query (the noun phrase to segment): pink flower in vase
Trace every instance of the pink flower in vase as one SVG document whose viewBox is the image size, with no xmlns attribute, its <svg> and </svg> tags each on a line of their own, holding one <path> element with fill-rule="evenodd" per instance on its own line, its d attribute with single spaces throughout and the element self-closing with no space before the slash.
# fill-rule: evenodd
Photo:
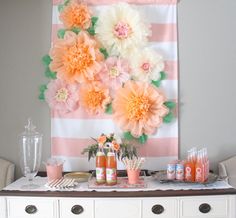
<svg viewBox="0 0 236 218">
<path fill-rule="evenodd" d="M 54 80 L 53 80 L 47 85 L 47 89 L 45 92 L 45 99 L 49 105 L 51 109 L 60 111 L 66 113 L 66 112 L 70 112 L 76 110 L 79 106 L 79 97 L 78 84 L 69 84 L 62 80 L 58 79 Z"/>
<path fill-rule="evenodd" d="M 130 73 L 131 69 L 130 69 L 128 61 L 125 59 L 120 58 L 116 57 L 109 57 L 105 62 L 99 74 L 100 78 L 104 84 L 110 88 L 111 89 L 111 93 L 114 94 L 114 91 L 121 87 L 123 84 L 124 83 L 130 79 Z"/>
</svg>

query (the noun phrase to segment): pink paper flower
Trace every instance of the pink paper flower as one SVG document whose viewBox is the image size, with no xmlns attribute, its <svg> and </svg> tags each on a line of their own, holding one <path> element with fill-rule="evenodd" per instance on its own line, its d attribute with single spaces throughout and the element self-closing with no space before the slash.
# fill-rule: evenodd
<svg viewBox="0 0 236 218">
<path fill-rule="evenodd" d="M 124 59 L 115 57 L 109 57 L 105 62 L 99 74 L 100 78 L 105 85 L 109 87 L 110 87 L 111 91 L 117 90 L 117 89 L 121 87 L 123 83 L 130 79 L 130 69 L 128 61 Z"/>
<path fill-rule="evenodd" d="M 48 84 L 47 89 L 45 92 L 45 99 L 49 105 L 51 109 L 56 110 L 63 112 L 68 112 L 76 110 L 79 106 L 79 96 L 78 85 L 76 84 L 68 84 L 64 81 L 57 79 L 58 80 L 53 80 Z"/>
</svg>

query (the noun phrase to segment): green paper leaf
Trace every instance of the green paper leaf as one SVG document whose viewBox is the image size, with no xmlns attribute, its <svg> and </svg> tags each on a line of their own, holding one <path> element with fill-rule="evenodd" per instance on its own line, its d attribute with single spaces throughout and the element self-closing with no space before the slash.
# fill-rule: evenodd
<svg viewBox="0 0 236 218">
<path fill-rule="evenodd" d="M 77 34 L 82 30 L 78 29 L 80 28 L 74 27 L 70 30 Z"/>
<path fill-rule="evenodd" d="M 99 49 L 102 54 L 103 54 L 105 59 L 107 59 L 109 55 L 106 49 L 105 48 L 101 48 Z"/>
<path fill-rule="evenodd" d="M 92 155 L 92 151 L 89 150 L 88 155 L 88 161 L 91 159 Z"/>
<path fill-rule="evenodd" d="M 112 104 L 111 103 L 107 105 L 105 112 L 108 114 L 112 114 L 113 110 L 112 112 Z"/>
<path fill-rule="evenodd" d="M 172 112 L 169 112 L 163 119 L 164 124 L 165 123 L 169 123 L 173 120 L 174 116 Z"/>
<path fill-rule="evenodd" d="M 50 68 L 47 68 L 45 71 L 45 76 L 50 79 L 56 79 L 57 77 L 56 78 L 56 73 L 51 71 Z"/>
<path fill-rule="evenodd" d="M 170 109 L 174 109 L 176 107 L 176 103 L 172 101 L 168 101 L 163 104 Z"/>
<path fill-rule="evenodd" d="M 62 12 L 64 8 L 64 6 L 65 5 L 61 4 L 59 5 L 58 6 L 58 12 Z"/>
<path fill-rule="evenodd" d="M 40 93 L 38 97 L 40 101 L 41 100 L 45 100 L 45 98 L 44 93 Z"/>
<path fill-rule="evenodd" d="M 64 6 L 67 6 L 70 2 L 70 0 L 65 0 L 64 2 Z"/>
<path fill-rule="evenodd" d="M 94 26 L 91 26 L 91 27 L 87 29 L 88 33 L 93 36 L 95 35 L 95 30 Z"/>
<path fill-rule="evenodd" d="M 38 98 L 41 100 L 45 100 L 45 96 L 44 93 L 47 88 L 47 85 L 44 84 L 40 86 L 39 89 L 40 94 L 39 94 Z"/>
<path fill-rule="evenodd" d="M 65 29 L 59 29 L 57 33 L 58 38 L 59 38 L 63 39 L 66 31 Z"/>
<path fill-rule="evenodd" d="M 125 139 L 128 140 L 132 140 L 134 138 L 130 132 L 124 132 L 124 134 L 123 134 Z"/>
<path fill-rule="evenodd" d="M 95 26 L 96 22 L 98 21 L 98 17 L 93 17 L 91 18 L 92 24 L 92 26 Z"/>
<path fill-rule="evenodd" d="M 42 57 L 42 61 L 46 68 L 47 67 L 48 67 L 52 60 L 50 56 L 48 54 Z"/>
<path fill-rule="evenodd" d="M 47 89 L 47 85 L 44 84 L 39 87 L 39 91 L 42 93 Z"/>
<path fill-rule="evenodd" d="M 160 74 L 160 80 L 165 80 L 167 78 L 167 74 L 163 71 L 161 71 Z"/>
<path fill-rule="evenodd" d="M 157 81 L 152 80 L 152 84 L 157 87 L 160 87 L 161 83 L 161 80 L 155 80 Z"/>
<path fill-rule="evenodd" d="M 148 138 L 149 137 L 145 134 L 144 134 L 138 138 L 138 140 L 141 144 L 145 144 Z"/>
</svg>

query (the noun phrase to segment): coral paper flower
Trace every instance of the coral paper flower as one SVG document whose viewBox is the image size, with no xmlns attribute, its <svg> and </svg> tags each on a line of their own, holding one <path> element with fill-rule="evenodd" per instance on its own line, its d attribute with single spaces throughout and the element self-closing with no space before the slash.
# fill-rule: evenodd
<svg viewBox="0 0 236 218">
<path fill-rule="evenodd" d="M 87 29 L 90 27 L 91 23 L 91 16 L 92 16 L 91 12 L 87 6 L 83 3 L 79 3 L 79 1 L 77 0 L 72 0 L 63 10 L 60 14 L 60 19 L 66 28 L 70 29 L 73 28 Z"/>
<path fill-rule="evenodd" d="M 132 81 L 127 81 L 123 87 L 117 90 L 116 96 L 113 102 L 113 118 L 116 124 L 124 131 L 129 131 L 134 137 L 138 137 L 145 134 L 149 135 L 155 133 L 156 129 L 162 124 L 162 118 L 168 114 L 169 110 L 164 104 L 166 98 L 162 92 L 158 89 L 152 85 L 144 82 Z"/>
<path fill-rule="evenodd" d="M 114 140 L 113 142 L 112 140 L 112 148 L 116 151 L 118 151 L 120 149 L 120 145 Z"/>
<path fill-rule="evenodd" d="M 146 82 L 151 82 L 153 79 L 154 81 L 159 79 L 160 72 L 164 70 L 164 64 L 163 57 L 152 49 L 150 48 L 145 48 L 145 49 L 135 52 L 131 59 L 130 60 L 133 74 L 132 75 L 133 79 Z"/>
<path fill-rule="evenodd" d="M 103 66 L 101 71 L 100 71 L 99 75 L 103 83 L 108 86 L 113 90 L 115 90 L 122 86 L 123 83 L 130 79 L 130 69 L 128 61 L 124 59 L 115 57 L 109 57 L 105 62 Z"/>
<path fill-rule="evenodd" d="M 107 138 L 106 135 L 101 135 L 98 139 L 98 143 L 102 145 L 106 142 Z"/>
<path fill-rule="evenodd" d="M 147 37 L 150 35 L 149 26 L 144 23 L 144 19 L 140 16 L 139 12 L 126 3 L 119 3 L 112 6 L 107 10 L 102 11 L 97 22 L 95 31 L 99 39 L 108 50 L 109 51 L 113 52 L 114 55 L 120 55 L 126 57 L 132 52 L 134 48 L 141 47 L 147 42 Z"/>
<path fill-rule="evenodd" d="M 58 39 L 53 46 L 50 51 L 50 55 L 53 61 L 50 63 L 50 67 L 53 72 L 57 72 L 57 77 L 70 83 L 77 81 L 79 83 L 85 82 L 89 80 L 93 80 L 95 75 L 101 70 L 101 63 L 103 60 L 103 56 L 100 52 L 98 43 L 85 32 L 81 31 L 77 36 L 74 32 L 68 31 L 65 34 L 64 39 Z"/>
<path fill-rule="evenodd" d="M 81 87 L 80 92 L 80 96 L 81 104 L 85 109 L 87 111 L 90 113 L 95 115 L 105 111 L 107 104 L 109 104 L 111 100 L 111 99 L 109 95 L 109 89 L 101 83 L 99 82 L 91 82 L 93 83 L 83 84 Z"/>
<path fill-rule="evenodd" d="M 48 103 L 51 109 L 57 110 L 63 112 L 68 112 L 76 110 L 79 106 L 79 102 L 78 104 L 79 98 L 78 85 L 76 84 L 68 84 L 63 81 L 59 79 L 55 79 L 57 80 L 53 80 L 48 84 L 47 89 L 45 92 L 45 99 Z"/>
</svg>

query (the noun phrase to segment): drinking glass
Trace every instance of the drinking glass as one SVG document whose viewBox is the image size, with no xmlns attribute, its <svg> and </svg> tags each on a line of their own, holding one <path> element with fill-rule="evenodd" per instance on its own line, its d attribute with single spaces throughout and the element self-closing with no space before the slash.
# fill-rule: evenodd
<svg viewBox="0 0 236 218">
<path fill-rule="evenodd" d="M 35 131 L 35 127 L 32 122 L 31 119 L 28 119 L 28 123 L 25 127 L 25 131 L 19 136 L 20 152 L 20 164 L 23 175 L 27 178 L 28 182 L 27 184 L 22 185 L 21 189 L 34 189 L 39 187 L 39 185 L 33 183 L 33 179 L 36 175 L 40 167 L 41 162 L 42 146 L 42 135 Z"/>
</svg>

